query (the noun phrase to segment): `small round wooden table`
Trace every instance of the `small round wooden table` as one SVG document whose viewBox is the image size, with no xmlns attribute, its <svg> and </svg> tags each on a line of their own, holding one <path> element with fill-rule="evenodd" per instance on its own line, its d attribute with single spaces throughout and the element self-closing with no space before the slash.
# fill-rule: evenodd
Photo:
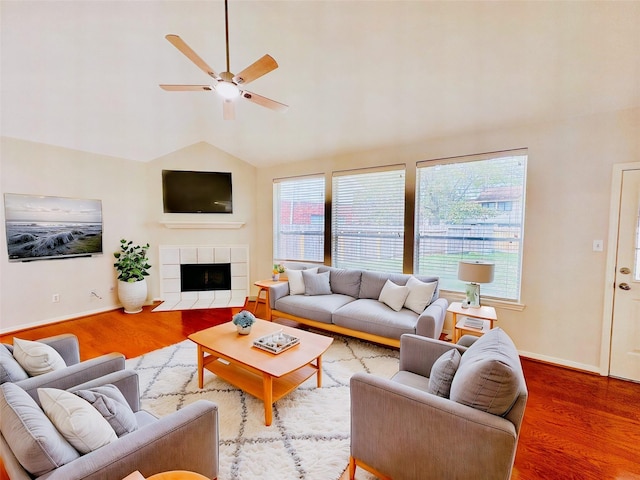
<svg viewBox="0 0 640 480">
<path fill-rule="evenodd" d="M 145 480 L 211 480 L 206 477 L 200 474 L 194 472 L 186 471 L 169 471 L 167 472 L 163 472 L 150 476 Z"/>
</svg>

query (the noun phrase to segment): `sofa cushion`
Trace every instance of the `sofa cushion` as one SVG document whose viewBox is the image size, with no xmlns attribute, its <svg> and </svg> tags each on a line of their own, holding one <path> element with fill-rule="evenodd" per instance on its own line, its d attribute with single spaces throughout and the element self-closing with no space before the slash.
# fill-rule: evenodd
<svg viewBox="0 0 640 480">
<path fill-rule="evenodd" d="M 404 303 L 404 307 L 409 309 L 420 315 L 432 301 L 438 282 L 432 282 L 426 283 L 419 280 L 412 275 L 407 281 L 406 286 L 410 290 Z"/>
<path fill-rule="evenodd" d="M 0 343 L 0 384 L 7 382 L 17 382 L 29 378 L 28 375 L 20 365 L 6 346 Z"/>
<path fill-rule="evenodd" d="M 409 293 L 409 288 L 405 286 L 401 286 L 397 285 L 390 280 L 387 280 L 380 293 L 378 300 L 384 303 L 395 311 L 397 312 L 401 310 Z"/>
<path fill-rule="evenodd" d="M 433 363 L 429 378 L 428 393 L 434 394 L 444 398 L 449 398 L 451 386 L 453 379 L 459 366 L 461 356 L 459 352 L 455 347 L 443 354 Z"/>
<path fill-rule="evenodd" d="M 75 447 L 80 453 L 89 453 L 118 439 L 113 429 L 97 410 L 86 401 L 71 392 L 53 388 L 37 388 L 38 396 L 43 409 L 46 414 L 52 422 L 69 443 Z"/>
<path fill-rule="evenodd" d="M 0 386 L 0 427 L 3 436 L 17 459 L 28 472 L 35 476 L 40 476 L 78 458 L 79 454 L 64 438 L 58 431 L 32 397 L 17 385 L 10 383 L 6 383 Z"/>
<path fill-rule="evenodd" d="M 358 297 L 360 289 L 361 276 L 362 272 L 359 270 L 332 268 L 329 269 L 330 275 L 330 284 L 332 292 L 350 296 L 354 298 Z"/>
<path fill-rule="evenodd" d="M 290 295 L 305 295 L 305 285 L 304 280 L 302 274 L 303 270 L 286 269 L 288 279 Z M 310 271 L 317 272 L 317 268 L 307 269 L 307 271 L 312 272 Z"/>
<path fill-rule="evenodd" d="M 400 339 L 400 336 L 405 333 L 415 333 L 416 323 L 418 315 L 407 309 L 402 309 L 398 312 L 393 310 L 383 303 L 372 299 L 358 299 L 347 304 L 336 310 L 333 315 L 333 323 L 337 325 L 359 331 L 394 339 Z"/>
<path fill-rule="evenodd" d="M 451 386 L 450 399 L 480 410 L 497 415 L 503 415 L 508 412 L 518 396 L 522 373 L 520 360 L 514 344 L 507 334 L 500 328 L 494 328 L 481 337 L 462 355 L 459 367 Z"/>
<path fill-rule="evenodd" d="M 116 386 L 111 384 L 106 384 L 101 386 L 83 390 L 76 390 L 73 393 L 86 401 L 90 404 L 104 417 L 115 432 L 118 437 L 131 432 L 138 428 L 135 415 L 124 396 Z"/>
<path fill-rule="evenodd" d="M 349 303 L 354 301 L 353 297 L 337 294 L 323 296 L 320 300 L 318 296 L 294 295 L 296 296 L 287 295 L 275 301 L 275 308 L 279 311 L 303 318 L 330 324 L 332 321 L 332 314 L 340 308 Z"/>
<path fill-rule="evenodd" d="M 14 338 L 14 349 L 13 353 L 14 357 L 25 371 L 31 376 L 35 376 L 51 372 L 52 371 L 64 368 L 67 366 L 64 360 L 56 350 L 50 346 L 44 343 Z"/>
<path fill-rule="evenodd" d="M 304 281 L 305 289 L 305 295 L 313 296 L 318 295 L 329 295 L 333 292 L 330 287 L 330 272 L 319 273 L 307 270 L 302 270 L 302 277 Z"/>
</svg>

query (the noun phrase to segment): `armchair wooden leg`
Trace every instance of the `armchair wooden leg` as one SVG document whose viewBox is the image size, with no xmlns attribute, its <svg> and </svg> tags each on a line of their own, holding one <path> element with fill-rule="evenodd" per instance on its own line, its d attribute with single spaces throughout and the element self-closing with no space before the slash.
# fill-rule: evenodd
<svg viewBox="0 0 640 480">
<path fill-rule="evenodd" d="M 375 476 L 380 480 L 392 480 L 390 477 L 382 473 L 370 466 L 365 463 L 350 456 L 349 463 L 349 480 L 355 480 L 355 475 L 356 467 L 358 466 Z"/>
</svg>

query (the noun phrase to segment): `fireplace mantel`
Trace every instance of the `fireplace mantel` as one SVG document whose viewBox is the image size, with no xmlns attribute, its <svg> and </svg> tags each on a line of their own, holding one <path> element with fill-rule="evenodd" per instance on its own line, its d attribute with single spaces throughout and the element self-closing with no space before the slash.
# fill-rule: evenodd
<svg viewBox="0 0 640 480">
<path fill-rule="evenodd" d="M 160 221 L 159 223 L 166 228 L 177 229 L 237 229 L 242 228 L 245 224 L 245 222 L 231 222 L 209 221 Z"/>
</svg>

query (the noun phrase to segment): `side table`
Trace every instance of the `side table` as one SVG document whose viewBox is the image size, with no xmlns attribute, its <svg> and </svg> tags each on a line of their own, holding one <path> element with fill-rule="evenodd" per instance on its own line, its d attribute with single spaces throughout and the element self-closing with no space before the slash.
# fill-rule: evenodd
<svg viewBox="0 0 640 480">
<path fill-rule="evenodd" d="M 448 307 L 447 311 L 452 313 L 453 327 L 453 342 L 456 343 L 465 332 L 473 335 L 480 336 L 492 329 L 497 319 L 495 308 L 488 306 L 482 306 L 475 308 L 462 308 L 462 302 L 452 302 Z M 465 318 L 458 320 L 458 315 L 483 320 L 483 328 L 475 328 L 471 326 L 465 325 Z"/>
<path fill-rule="evenodd" d="M 269 287 L 273 286 L 278 284 L 287 282 L 287 280 L 261 280 L 256 282 L 253 284 L 259 288 L 254 307 L 253 312 L 255 314 L 257 310 L 259 302 L 265 304 L 265 319 L 271 321 L 271 311 L 269 295 Z M 264 297 L 261 296 L 262 292 L 266 293 Z"/>
</svg>

